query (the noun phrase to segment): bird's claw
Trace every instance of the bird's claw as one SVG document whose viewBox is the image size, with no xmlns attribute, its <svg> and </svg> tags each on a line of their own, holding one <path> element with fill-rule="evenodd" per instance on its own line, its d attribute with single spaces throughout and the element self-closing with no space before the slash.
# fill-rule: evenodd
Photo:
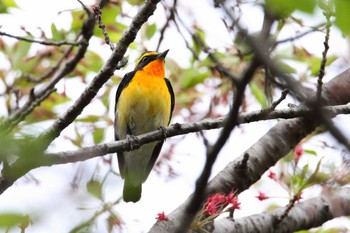
<svg viewBox="0 0 350 233">
<path fill-rule="evenodd" d="M 140 147 L 139 143 L 140 141 L 137 136 L 127 134 L 126 138 L 128 145 L 129 143 L 130 149 L 131 150 L 133 150 Z"/>
<path fill-rule="evenodd" d="M 165 127 L 164 126 L 160 126 L 159 128 L 162 132 L 164 139 L 166 139 L 166 135 L 167 137 L 166 132 L 167 132 Z"/>
</svg>

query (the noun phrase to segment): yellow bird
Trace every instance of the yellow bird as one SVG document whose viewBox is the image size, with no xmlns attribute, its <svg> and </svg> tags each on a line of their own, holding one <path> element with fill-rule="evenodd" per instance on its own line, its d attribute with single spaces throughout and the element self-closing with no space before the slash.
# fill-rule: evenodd
<svg viewBox="0 0 350 233">
<path fill-rule="evenodd" d="M 170 82 L 165 76 L 164 60 L 169 50 L 159 53 L 153 51 L 144 53 L 137 62 L 135 68 L 132 72 L 125 74 L 116 92 L 115 117 L 114 127 L 115 129 L 115 140 L 127 139 L 167 126 L 170 122 L 174 108 L 175 100 L 174 93 Z M 152 169 L 157 159 L 162 147 L 164 140 L 158 141 L 143 145 L 138 149 L 131 151 L 117 154 L 120 173 L 123 180 L 124 178 L 123 196 L 124 201 L 129 202 L 136 202 L 141 198 L 142 186 Z"/>
</svg>

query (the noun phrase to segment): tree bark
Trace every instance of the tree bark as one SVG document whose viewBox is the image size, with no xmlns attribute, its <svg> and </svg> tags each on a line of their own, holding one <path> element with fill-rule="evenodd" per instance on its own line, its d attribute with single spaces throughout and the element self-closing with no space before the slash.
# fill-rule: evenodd
<svg viewBox="0 0 350 233">
<path fill-rule="evenodd" d="M 206 190 L 206 195 L 217 193 L 223 193 L 227 194 L 233 190 L 239 193 L 245 190 L 260 179 L 261 175 L 288 153 L 293 148 L 306 136 L 312 132 L 320 123 L 316 116 L 313 117 L 284 120 L 280 121 L 277 125 L 272 128 L 261 138 L 238 158 L 231 162 L 208 183 Z M 324 85 L 322 95 L 327 104 L 334 105 L 347 104 L 350 100 L 350 68 L 349 68 Z M 165 232 L 174 232 L 178 225 L 178 219 L 183 216 L 186 216 L 185 210 L 191 197 L 189 197 L 186 201 L 171 213 L 167 216 L 172 221 L 159 221 L 151 228 L 150 232 L 156 233 Z"/>
<path fill-rule="evenodd" d="M 260 233 L 282 233 L 293 232 L 319 226 L 327 221 L 340 216 L 345 216 L 350 214 L 350 188 L 341 188 L 332 190 L 326 189 L 321 196 L 307 200 L 303 202 L 294 205 L 285 217 L 280 222 L 279 220 L 287 210 L 287 207 L 276 209 L 272 211 L 234 220 L 229 218 L 217 220 L 214 224 L 212 233 L 245 233 L 249 232 Z"/>
</svg>

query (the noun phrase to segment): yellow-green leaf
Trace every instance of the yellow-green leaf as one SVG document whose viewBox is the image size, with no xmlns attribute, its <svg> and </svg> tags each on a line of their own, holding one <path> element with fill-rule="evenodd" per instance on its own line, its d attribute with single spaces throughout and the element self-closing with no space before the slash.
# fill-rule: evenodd
<svg viewBox="0 0 350 233">
<path fill-rule="evenodd" d="M 104 137 L 104 128 L 95 128 L 93 132 L 93 139 L 95 144 L 101 143 Z"/>
<path fill-rule="evenodd" d="M 267 101 L 266 100 L 266 96 L 263 90 L 257 85 L 253 82 L 252 81 L 249 85 L 249 87 L 252 93 L 255 98 L 259 103 L 262 107 L 263 108 L 267 107 L 266 106 Z"/>
<path fill-rule="evenodd" d="M 92 179 L 91 180 L 87 182 L 86 187 L 88 192 L 95 197 L 99 199 L 102 199 L 102 185 L 99 181 Z"/>
<path fill-rule="evenodd" d="M 334 0 L 335 6 L 335 19 L 336 17 L 335 23 L 340 29 L 344 34 L 350 34 L 349 20 L 350 10 L 350 1 L 348 0 Z"/>
</svg>

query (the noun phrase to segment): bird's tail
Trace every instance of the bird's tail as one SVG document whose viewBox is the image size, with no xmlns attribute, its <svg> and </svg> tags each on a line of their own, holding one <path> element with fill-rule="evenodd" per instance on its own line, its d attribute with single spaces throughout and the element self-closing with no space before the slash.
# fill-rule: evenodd
<svg viewBox="0 0 350 233">
<path fill-rule="evenodd" d="M 142 188 L 142 184 L 141 182 L 137 184 L 131 182 L 127 177 L 124 182 L 123 193 L 123 198 L 125 202 L 136 202 L 140 200 L 141 196 Z"/>
</svg>

